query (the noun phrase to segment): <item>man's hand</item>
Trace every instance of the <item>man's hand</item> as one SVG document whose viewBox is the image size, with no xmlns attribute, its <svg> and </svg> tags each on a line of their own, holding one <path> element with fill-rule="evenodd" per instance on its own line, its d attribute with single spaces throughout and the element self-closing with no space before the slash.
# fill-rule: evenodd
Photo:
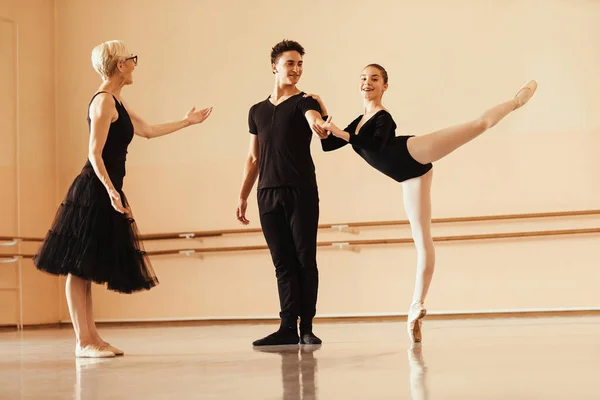
<svg viewBox="0 0 600 400">
<path fill-rule="evenodd" d="M 248 219 L 247 220 L 245 215 L 247 207 L 247 200 L 241 199 L 240 198 L 238 206 L 236 210 L 236 217 L 242 224 L 247 225 L 248 225 L 250 221 Z"/>
</svg>

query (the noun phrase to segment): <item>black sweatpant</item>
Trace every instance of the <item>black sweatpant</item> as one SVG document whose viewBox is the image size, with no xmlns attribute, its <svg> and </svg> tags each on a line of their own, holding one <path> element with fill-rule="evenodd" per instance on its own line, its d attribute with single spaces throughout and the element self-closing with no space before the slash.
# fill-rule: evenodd
<svg viewBox="0 0 600 400">
<path fill-rule="evenodd" d="M 277 281 L 280 303 L 280 315 L 282 327 L 296 327 L 297 321 L 300 316 L 300 331 L 312 329 L 312 321 L 316 313 L 316 308 L 319 278 L 316 260 L 316 246 L 319 212 L 319 203 L 318 192 L 316 188 L 308 189 L 289 187 L 259 189 L 257 195 L 261 226 L 274 263 Z"/>
</svg>

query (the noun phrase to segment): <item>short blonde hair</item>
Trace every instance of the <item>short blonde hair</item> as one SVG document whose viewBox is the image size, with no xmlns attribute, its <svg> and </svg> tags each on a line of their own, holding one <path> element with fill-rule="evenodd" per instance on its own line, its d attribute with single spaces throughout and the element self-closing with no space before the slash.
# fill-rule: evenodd
<svg viewBox="0 0 600 400">
<path fill-rule="evenodd" d="M 100 44 L 93 49 L 91 58 L 93 66 L 97 73 L 105 80 L 111 77 L 116 71 L 118 62 L 123 60 L 131 55 L 126 46 L 125 43 L 119 40 L 112 40 Z"/>
</svg>

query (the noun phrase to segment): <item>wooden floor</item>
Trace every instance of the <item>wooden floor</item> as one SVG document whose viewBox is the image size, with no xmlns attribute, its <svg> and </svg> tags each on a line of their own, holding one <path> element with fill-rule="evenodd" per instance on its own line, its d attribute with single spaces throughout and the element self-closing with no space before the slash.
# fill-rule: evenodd
<svg viewBox="0 0 600 400">
<path fill-rule="evenodd" d="M 274 325 L 235 325 L 180 327 L 134 327 L 100 328 L 105 339 L 126 351 L 126 356 L 104 360 L 75 359 L 73 334 L 70 328 L 0 332 L 0 399 L 272 399 L 345 399 L 600 399 L 600 317 L 556 317 L 552 318 L 443 321 L 425 320 L 423 345 L 411 349 L 403 323 L 329 323 L 316 325 L 315 333 L 322 337 L 324 344 L 317 348 L 287 346 L 267 351 L 252 350 L 251 341 L 273 331 Z"/>
</svg>

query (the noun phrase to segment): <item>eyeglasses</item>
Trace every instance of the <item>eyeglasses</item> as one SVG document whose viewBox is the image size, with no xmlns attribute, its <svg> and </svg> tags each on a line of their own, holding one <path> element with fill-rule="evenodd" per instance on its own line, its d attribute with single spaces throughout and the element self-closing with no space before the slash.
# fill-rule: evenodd
<svg viewBox="0 0 600 400">
<path fill-rule="evenodd" d="M 137 55 L 133 56 L 132 56 L 125 59 L 125 61 L 129 60 L 133 60 L 135 66 L 136 65 L 137 67 L 138 57 Z"/>
</svg>

